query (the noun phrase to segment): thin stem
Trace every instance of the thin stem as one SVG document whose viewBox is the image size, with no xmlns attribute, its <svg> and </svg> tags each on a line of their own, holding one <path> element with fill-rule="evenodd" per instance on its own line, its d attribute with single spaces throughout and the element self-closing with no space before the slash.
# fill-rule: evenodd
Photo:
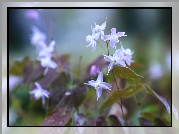
<svg viewBox="0 0 179 134">
<path fill-rule="evenodd" d="M 134 94 L 134 98 L 140 110 L 141 113 L 142 111 L 140 107 L 140 103 L 136 95 L 137 94 Z M 136 86 L 135 79 L 133 79 L 134 81 L 134 92 L 136 88 Z"/>
<path fill-rule="evenodd" d="M 121 104 L 119 103 L 117 102 L 119 101 L 116 101 L 120 106 L 123 118 L 124 116 L 124 114 L 122 104 L 122 100 L 119 96 Z M 116 78 L 115 78 L 113 70 L 112 71 L 113 77 L 115 81 L 116 85 L 116 86 L 119 92 L 119 88 L 117 84 Z M 109 57 L 109 53 L 108 42 L 105 43 L 107 44 L 108 55 Z M 126 126 L 127 124 L 125 119 L 125 121 Z"/>
<path fill-rule="evenodd" d="M 107 55 L 107 53 L 100 43 L 96 40 L 96 41 L 101 47 L 105 52 Z"/>
</svg>

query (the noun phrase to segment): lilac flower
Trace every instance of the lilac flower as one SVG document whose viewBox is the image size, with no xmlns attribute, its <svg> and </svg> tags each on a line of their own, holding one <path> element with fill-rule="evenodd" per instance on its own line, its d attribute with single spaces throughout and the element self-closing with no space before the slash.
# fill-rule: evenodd
<svg viewBox="0 0 179 134">
<path fill-rule="evenodd" d="M 121 55 L 121 49 L 117 49 L 119 50 L 116 50 L 114 54 L 113 55 L 113 56 L 108 55 L 110 56 L 108 56 L 104 55 L 104 59 L 109 62 L 110 62 L 109 66 L 108 67 L 108 74 L 110 70 L 112 70 L 115 65 L 122 66 L 122 67 L 126 67 L 126 65 L 124 61 L 123 60 L 123 55 Z"/>
<path fill-rule="evenodd" d="M 37 27 L 33 26 L 32 29 L 33 33 L 31 39 L 31 44 L 36 45 L 36 46 L 41 42 L 45 42 L 46 38 L 45 34 L 40 31 Z"/>
<path fill-rule="evenodd" d="M 120 32 L 116 33 L 116 28 L 112 28 L 111 31 L 111 35 L 105 35 L 101 36 L 101 39 L 105 41 L 110 40 L 110 45 L 111 47 L 116 49 L 116 48 L 115 44 L 119 42 L 118 38 L 122 36 L 128 36 L 123 34 L 125 34 L 125 32 Z"/>
<path fill-rule="evenodd" d="M 91 26 L 92 31 L 92 35 L 89 35 L 86 37 L 86 41 L 91 43 L 87 46 L 87 47 L 91 45 L 92 45 L 92 49 L 93 47 L 92 52 L 96 50 L 96 42 L 98 39 L 100 35 L 97 33 L 95 33 L 95 28 L 94 30 Z"/>
<path fill-rule="evenodd" d="M 104 73 L 100 72 L 96 81 L 93 80 L 89 81 L 87 82 L 89 83 L 84 83 L 84 84 L 92 86 L 96 89 L 97 101 L 99 99 L 102 93 L 102 90 L 105 89 L 112 90 L 110 88 L 112 87 L 109 83 L 103 82 L 103 74 Z"/>
<path fill-rule="evenodd" d="M 45 71 L 44 72 L 44 76 L 47 72 L 49 67 L 50 68 L 53 68 L 54 70 L 57 66 L 57 63 L 52 60 L 51 59 L 53 51 L 54 51 L 55 41 L 51 41 L 50 45 L 49 46 L 45 46 L 47 45 L 43 42 L 40 42 L 39 46 L 42 48 L 39 50 L 38 57 L 37 59 L 40 61 L 41 61 L 41 65 L 42 67 L 46 67 Z"/>
<path fill-rule="evenodd" d="M 54 40 L 50 42 L 49 46 L 47 46 L 44 42 L 40 42 L 39 45 L 41 47 L 39 51 L 38 56 L 41 57 L 46 56 L 51 57 L 54 50 L 55 42 Z"/>
<path fill-rule="evenodd" d="M 9 77 L 9 90 L 11 90 L 15 88 L 22 80 L 22 78 L 18 76 L 12 75 L 10 76 Z M 7 83 L 6 82 L 6 84 L 7 84 Z"/>
<path fill-rule="evenodd" d="M 92 65 L 90 69 L 90 75 L 95 75 L 100 72 L 99 66 L 98 68 L 96 65 Z"/>
<path fill-rule="evenodd" d="M 29 10 L 25 12 L 25 16 L 31 19 L 37 20 L 39 17 L 39 13 L 35 10 Z"/>
<path fill-rule="evenodd" d="M 106 25 L 106 20 L 101 26 L 97 25 L 96 24 L 94 21 L 95 25 L 95 28 L 94 29 L 96 33 L 100 35 L 104 35 L 104 31 L 103 30 L 105 29 Z"/>
<path fill-rule="evenodd" d="M 121 43 L 121 47 L 122 51 L 121 50 L 120 54 L 123 58 L 123 59 L 127 64 L 129 67 L 133 61 L 132 58 L 132 54 L 135 52 L 133 52 L 128 48 L 125 50 L 122 45 Z"/>
<path fill-rule="evenodd" d="M 37 99 L 37 100 L 41 98 L 42 98 L 42 102 L 43 106 L 45 103 L 45 97 L 48 98 L 49 98 L 49 94 L 51 93 L 41 87 L 39 83 L 37 82 L 33 83 L 35 84 L 37 88 L 32 90 L 33 91 L 29 91 L 30 94 L 34 94 L 35 99 Z"/>
</svg>

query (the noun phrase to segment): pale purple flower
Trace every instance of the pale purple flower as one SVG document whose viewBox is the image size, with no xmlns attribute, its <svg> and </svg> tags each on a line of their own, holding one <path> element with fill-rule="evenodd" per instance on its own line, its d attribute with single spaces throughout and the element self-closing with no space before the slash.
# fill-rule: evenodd
<svg viewBox="0 0 179 134">
<path fill-rule="evenodd" d="M 86 41 L 91 43 L 87 46 L 87 47 L 91 45 L 92 45 L 92 49 L 93 47 L 92 52 L 96 50 L 96 42 L 98 39 L 100 35 L 97 33 L 95 33 L 95 28 L 94 30 L 91 26 L 92 31 L 92 35 L 90 35 L 86 36 Z"/>
<path fill-rule="evenodd" d="M 39 44 L 40 48 L 38 55 L 38 57 L 49 56 L 47 57 L 52 57 L 53 55 L 52 54 L 54 50 L 55 42 L 56 41 L 52 40 L 49 45 L 48 47 L 44 42 L 40 42 Z"/>
<path fill-rule="evenodd" d="M 25 12 L 25 16 L 31 19 L 38 20 L 39 18 L 39 12 L 35 10 L 29 10 Z"/>
<path fill-rule="evenodd" d="M 153 61 L 150 65 L 149 69 L 148 72 L 149 70 L 149 75 L 151 79 L 158 79 L 162 77 L 164 73 L 162 68 L 161 64 L 156 61 Z"/>
<path fill-rule="evenodd" d="M 104 31 L 103 30 L 105 29 L 106 25 L 106 20 L 101 26 L 97 25 L 96 24 L 94 21 L 95 25 L 95 29 L 94 27 L 95 32 L 99 34 L 100 35 L 104 35 Z"/>
<path fill-rule="evenodd" d="M 110 88 L 112 87 L 109 83 L 103 82 L 103 74 L 104 73 L 100 72 L 96 81 L 93 80 L 89 81 L 87 82 L 89 83 L 84 83 L 84 84 L 92 86 L 96 89 L 97 101 L 99 99 L 102 93 L 102 90 L 105 89 L 112 90 Z"/>
<path fill-rule="evenodd" d="M 108 55 L 110 56 L 108 56 L 104 55 L 104 59 L 109 62 L 110 62 L 109 66 L 108 67 L 108 73 L 112 70 L 115 65 L 123 67 L 126 67 L 126 65 L 124 61 L 123 60 L 123 55 L 121 55 L 121 51 L 123 50 L 119 49 L 117 50 L 116 50 L 114 54 L 113 55 L 113 56 Z"/>
<path fill-rule="evenodd" d="M 105 35 L 101 36 L 101 39 L 105 41 L 110 40 L 110 45 L 111 47 L 116 49 L 116 48 L 115 44 L 119 42 L 118 38 L 122 36 L 128 36 L 124 34 L 126 33 L 124 32 L 120 32 L 116 33 L 116 28 L 112 28 L 111 31 L 111 35 Z"/>
<path fill-rule="evenodd" d="M 126 63 L 129 67 L 133 61 L 132 58 L 132 54 L 135 52 L 133 52 L 128 48 L 125 50 L 122 45 L 121 43 L 121 50 L 120 55 L 124 58 L 122 58 Z"/>
<path fill-rule="evenodd" d="M 45 42 L 46 38 L 45 34 L 40 31 L 37 27 L 33 26 L 32 29 L 33 33 L 31 39 L 31 44 L 38 46 L 40 42 Z"/>
<path fill-rule="evenodd" d="M 34 94 L 35 99 L 37 99 L 37 100 L 41 98 L 42 98 L 42 103 L 44 106 L 45 102 L 45 97 L 48 98 L 49 98 L 49 96 L 50 92 L 42 88 L 40 84 L 37 82 L 33 83 L 35 84 L 37 88 L 36 88 L 31 91 L 29 91 L 30 94 Z"/>
<path fill-rule="evenodd" d="M 55 44 L 55 41 L 51 41 L 50 45 L 49 46 L 45 46 L 47 45 L 43 42 L 41 42 L 39 43 L 40 49 L 38 54 L 38 58 L 37 59 L 41 62 L 41 66 L 46 68 L 44 72 L 44 76 L 47 72 L 48 70 L 48 68 L 53 68 L 54 70 L 57 66 L 57 63 L 52 60 L 51 58 L 53 55 L 54 48 Z"/>
<path fill-rule="evenodd" d="M 9 90 L 11 90 L 15 88 L 22 80 L 23 79 L 19 76 L 18 76 L 13 75 L 9 76 Z"/>
<path fill-rule="evenodd" d="M 95 75 L 99 73 L 100 71 L 99 67 L 95 66 L 97 65 L 92 65 L 90 69 L 90 75 Z"/>
</svg>

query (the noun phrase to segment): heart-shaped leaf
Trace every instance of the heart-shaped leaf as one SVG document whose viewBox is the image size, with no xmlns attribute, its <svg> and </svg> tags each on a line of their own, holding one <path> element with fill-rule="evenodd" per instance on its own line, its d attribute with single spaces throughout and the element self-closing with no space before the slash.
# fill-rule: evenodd
<svg viewBox="0 0 179 134">
<path fill-rule="evenodd" d="M 137 74 L 131 69 L 128 67 L 124 67 L 116 66 L 113 68 L 114 74 L 117 78 L 118 78 L 133 79 L 142 78 L 144 77 Z"/>
<path fill-rule="evenodd" d="M 113 91 L 112 95 L 106 100 L 100 108 L 99 111 L 100 112 L 105 108 L 111 105 L 116 102 L 120 99 L 125 98 L 129 98 L 135 95 L 135 94 L 143 89 L 144 89 L 144 85 L 142 84 L 138 84 L 136 85 L 132 85 L 128 87 L 125 89 L 121 90 L 117 90 Z"/>
</svg>

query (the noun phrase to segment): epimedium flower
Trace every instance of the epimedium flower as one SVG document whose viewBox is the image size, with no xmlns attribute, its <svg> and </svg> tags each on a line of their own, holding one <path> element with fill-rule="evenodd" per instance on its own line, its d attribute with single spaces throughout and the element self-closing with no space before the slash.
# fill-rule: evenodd
<svg viewBox="0 0 179 134">
<path fill-rule="evenodd" d="M 99 99 L 102 93 L 102 90 L 105 89 L 112 90 L 110 88 L 112 87 L 109 83 L 103 82 L 103 74 L 104 73 L 100 72 L 96 81 L 92 80 L 88 81 L 88 83 L 84 83 L 84 84 L 92 86 L 96 89 L 97 101 Z"/>
<path fill-rule="evenodd" d="M 114 54 L 113 55 L 113 56 L 108 55 L 110 56 L 108 56 L 104 55 L 104 59 L 108 62 L 110 62 L 109 66 L 108 67 L 108 73 L 112 70 L 115 65 L 123 67 L 126 67 L 126 65 L 124 61 L 123 60 L 123 55 L 121 55 L 121 49 L 117 49 L 119 50 L 116 50 Z"/>
<path fill-rule="evenodd" d="M 106 25 L 106 20 L 101 26 L 97 25 L 96 24 L 94 21 L 95 25 L 95 28 L 94 29 L 96 33 L 100 35 L 104 35 L 104 31 L 103 30 L 105 29 Z"/>
<path fill-rule="evenodd" d="M 42 88 L 40 84 L 37 82 L 33 83 L 36 85 L 36 88 L 31 91 L 29 91 L 29 94 L 34 94 L 35 99 L 37 99 L 37 100 L 41 98 L 42 98 L 42 103 L 44 106 L 45 102 L 45 97 L 48 98 L 49 98 L 49 96 L 50 92 Z"/>
<path fill-rule="evenodd" d="M 130 48 L 124 49 L 122 45 L 121 43 L 121 50 L 120 55 L 122 55 L 123 59 L 129 67 L 133 61 L 132 59 L 132 55 L 134 52 L 129 49 Z"/>
<path fill-rule="evenodd" d="M 39 16 L 39 12 L 35 10 L 28 10 L 25 12 L 25 16 L 31 19 L 38 20 L 40 15 Z"/>
<path fill-rule="evenodd" d="M 41 66 L 46 68 L 44 72 L 44 76 L 47 72 L 48 70 L 48 68 L 53 68 L 54 70 L 57 66 L 57 63 L 52 60 L 51 58 L 53 55 L 54 48 L 55 44 L 55 42 L 53 39 L 50 43 L 50 44 L 48 47 L 44 42 L 40 42 L 39 47 L 40 45 L 40 51 L 39 49 L 38 57 L 37 59 L 41 62 Z"/>
<path fill-rule="evenodd" d="M 95 75 L 100 72 L 99 66 L 98 68 L 96 65 L 92 65 L 90 68 L 90 75 Z"/>
<path fill-rule="evenodd" d="M 91 27 L 92 31 L 92 35 L 90 35 L 86 36 L 86 41 L 91 43 L 87 46 L 87 47 L 91 45 L 92 45 L 92 49 L 93 47 L 92 52 L 96 50 L 96 42 L 98 39 L 100 35 L 97 33 L 95 33 L 95 29 L 92 28 L 92 25 Z"/>
<path fill-rule="evenodd" d="M 45 34 L 40 31 L 37 27 L 33 26 L 32 29 L 33 33 L 31 37 L 31 44 L 38 46 L 39 44 L 39 42 L 45 42 L 46 38 Z"/>
<path fill-rule="evenodd" d="M 111 31 L 111 35 L 105 35 L 101 36 L 101 39 L 105 41 L 110 40 L 110 45 L 111 47 L 116 49 L 116 48 L 115 44 L 119 42 L 118 38 L 124 36 L 128 36 L 124 34 L 126 33 L 124 32 L 120 32 L 116 33 L 116 28 L 112 28 Z"/>
</svg>

